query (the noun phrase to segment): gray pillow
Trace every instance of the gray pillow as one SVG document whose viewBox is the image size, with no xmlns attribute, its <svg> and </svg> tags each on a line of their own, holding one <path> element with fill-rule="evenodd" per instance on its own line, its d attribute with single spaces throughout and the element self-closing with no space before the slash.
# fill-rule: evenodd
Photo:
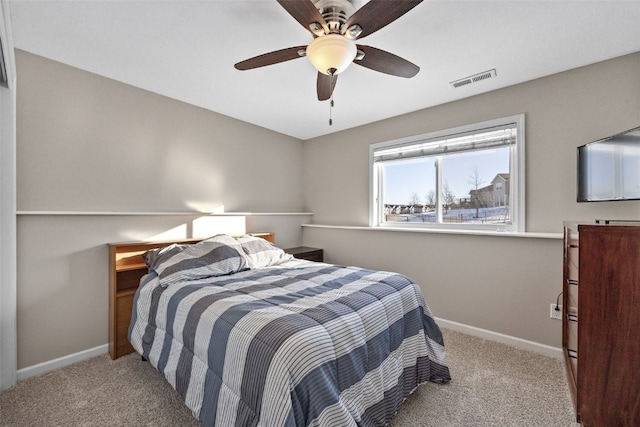
<svg viewBox="0 0 640 427">
<path fill-rule="evenodd" d="M 161 287 L 165 287 L 184 280 L 192 280 L 226 275 L 247 269 L 247 263 L 242 253 L 241 245 L 232 237 L 225 235 L 217 235 L 198 243 L 190 245 L 172 245 L 155 252 L 149 251 L 143 256 L 148 266 L 158 274 Z"/>
</svg>

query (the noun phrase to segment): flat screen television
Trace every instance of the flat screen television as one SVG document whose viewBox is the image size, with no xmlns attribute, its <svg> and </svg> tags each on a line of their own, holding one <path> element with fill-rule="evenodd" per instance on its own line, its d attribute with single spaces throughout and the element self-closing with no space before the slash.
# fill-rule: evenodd
<svg viewBox="0 0 640 427">
<path fill-rule="evenodd" d="M 578 155 L 577 178 L 577 202 L 584 202 L 630 200 L 640 200 L 640 127 L 638 127 L 609 137 L 580 146 L 577 150 Z"/>
</svg>

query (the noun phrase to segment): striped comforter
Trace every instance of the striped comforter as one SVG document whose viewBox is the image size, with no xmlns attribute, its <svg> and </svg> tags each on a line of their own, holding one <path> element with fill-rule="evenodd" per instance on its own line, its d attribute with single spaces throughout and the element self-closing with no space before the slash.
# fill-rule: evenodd
<svg viewBox="0 0 640 427">
<path fill-rule="evenodd" d="M 446 382 L 450 379 L 441 333 L 424 301 L 419 286 L 401 274 L 290 259 L 276 266 L 242 271 L 229 275 L 204 279 L 188 279 L 162 287 L 154 271 L 144 277 L 136 295 L 129 335 L 134 348 L 159 370 L 183 398 L 186 404 L 205 426 L 383 426 L 389 422 L 407 396 L 424 381 Z"/>
</svg>

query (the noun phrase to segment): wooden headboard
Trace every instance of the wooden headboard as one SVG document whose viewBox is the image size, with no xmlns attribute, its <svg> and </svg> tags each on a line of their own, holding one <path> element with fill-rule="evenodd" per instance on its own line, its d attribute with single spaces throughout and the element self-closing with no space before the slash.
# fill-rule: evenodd
<svg viewBox="0 0 640 427">
<path fill-rule="evenodd" d="M 109 352 L 112 360 L 135 351 L 128 340 L 128 330 L 131 319 L 134 295 L 139 285 L 141 278 L 148 272 L 147 267 L 142 258 L 142 254 L 151 249 L 165 247 L 174 243 L 189 244 L 196 243 L 204 239 L 191 239 L 157 242 L 140 242 L 112 243 L 108 245 L 109 249 Z M 247 233 L 261 238 L 275 244 L 275 233 L 265 232 L 263 233 Z"/>
</svg>

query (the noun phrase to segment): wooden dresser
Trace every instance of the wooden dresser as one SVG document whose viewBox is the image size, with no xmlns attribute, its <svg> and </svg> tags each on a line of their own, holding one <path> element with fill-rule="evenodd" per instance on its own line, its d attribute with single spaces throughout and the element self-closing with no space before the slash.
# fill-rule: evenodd
<svg viewBox="0 0 640 427">
<path fill-rule="evenodd" d="M 158 242 L 141 242 L 115 243 L 109 244 L 109 352 L 112 360 L 135 351 L 128 340 L 128 330 L 131 319 L 134 295 L 139 285 L 140 279 L 148 272 L 147 267 L 142 258 L 142 254 L 150 249 L 168 246 L 173 243 L 197 243 L 203 239 L 190 239 L 186 240 Z M 275 244 L 275 234 L 270 232 L 262 233 L 247 233 L 261 238 Z"/>
<path fill-rule="evenodd" d="M 640 426 L 640 225 L 616 224 L 583 224 L 564 222 L 563 329 L 562 344 L 569 382 L 578 422 L 588 427 L 621 426 Z"/>
</svg>

